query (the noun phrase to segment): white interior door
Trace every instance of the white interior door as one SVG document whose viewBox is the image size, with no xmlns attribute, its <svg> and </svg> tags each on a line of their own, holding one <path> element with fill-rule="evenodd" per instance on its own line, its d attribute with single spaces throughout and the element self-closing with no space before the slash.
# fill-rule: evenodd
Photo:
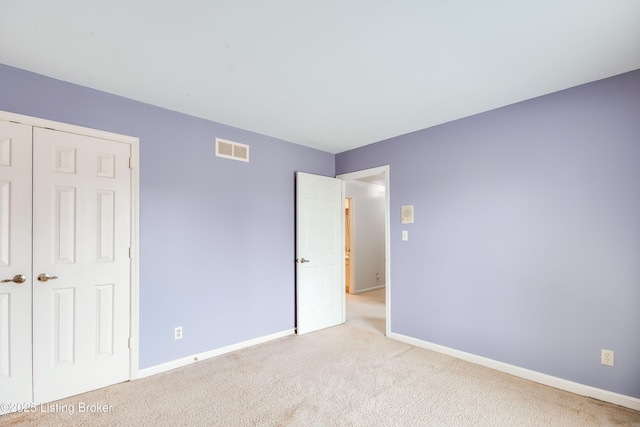
<svg viewBox="0 0 640 427">
<path fill-rule="evenodd" d="M 35 403 L 46 402 L 124 381 L 129 380 L 130 276 L 131 178 L 129 165 L 130 151 L 129 144 L 34 127 L 33 140 L 33 275 L 33 390 Z"/>
<path fill-rule="evenodd" d="M 302 334 L 344 323 L 344 251 L 343 247 L 342 182 L 338 179 L 298 172 L 296 176 L 296 263 L 297 334 Z"/>
<path fill-rule="evenodd" d="M 31 170 L 32 134 L 31 127 L 15 123 L 0 121 L 0 281 L 0 350 L 0 403 L 5 403 L 0 409 L 0 414 L 20 409 L 5 404 L 31 403 L 32 360 L 31 355 L 31 328 L 32 322 L 31 295 L 31 186 L 32 174 Z"/>
</svg>

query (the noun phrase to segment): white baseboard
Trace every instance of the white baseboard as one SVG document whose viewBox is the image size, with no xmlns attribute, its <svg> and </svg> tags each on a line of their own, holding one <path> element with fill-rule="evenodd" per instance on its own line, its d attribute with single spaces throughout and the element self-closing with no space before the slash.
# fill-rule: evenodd
<svg viewBox="0 0 640 427">
<path fill-rule="evenodd" d="M 280 332 L 231 345 L 202 353 L 196 354 L 179 359 L 159 365 L 139 370 L 136 379 L 140 379 L 181 367 L 204 360 L 249 347 L 294 334 L 295 328 Z"/>
<path fill-rule="evenodd" d="M 372 291 L 375 290 L 386 287 L 385 286 L 384 284 L 382 285 L 376 286 L 359 290 L 353 292 L 352 294 L 359 294 Z"/>
<path fill-rule="evenodd" d="M 390 333 L 389 338 L 450 356 L 522 378 L 538 383 L 580 395 L 594 398 L 600 400 L 636 410 L 640 410 L 640 399 L 633 397 L 620 394 L 574 382 L 498 361 L 447 347 L 400 334 L 394 333 Z"/>
</svg>

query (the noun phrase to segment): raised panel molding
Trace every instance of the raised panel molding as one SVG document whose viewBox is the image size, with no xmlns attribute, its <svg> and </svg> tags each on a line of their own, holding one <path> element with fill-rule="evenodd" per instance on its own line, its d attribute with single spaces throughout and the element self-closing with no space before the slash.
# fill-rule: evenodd
<svg viewBox="0 0 640 427">
<path fill-rule="evenodd" d="M 115 157 L 111 154 L 99 154 L 97 157 L 97 170 L 96 177 L 115 178 Z"/>
<path fill-rule="evenodd" d="M 56 363 L 73 363 L 74 359 L 74 352 L 75 344 L 74 340 L 75 304 L 75 293 L 73 288 L 63 289 L 54 290 L 54 339 L 55 347 L 54 351 Z"/>
<path fill-rule="evenodd" d="M 310 312 L 314 312 L 318 310 L 318 306 L 320 302 L 321 289 L 324 284 L 322 276 L 322 271 L 317 267 L 309 267 L 303 271 L 306 276 L 305 280 L 311 284 L 310 289 L 315 289 L 315 292 L 308 292 L 304 293 L 305 303 L 306 308 Z"/>
<path fill-rule="evenodd" d="M 339 240 L 340 232 L 340 220 L 341 218 L 340 209 L 331 208 L 327 208 L 325 214 L 323 217 L 327 218 L 327 222 L 324 224 L 325 228 L 324 227 L 325 232 L 323 236 L 325 240 L 323 245 L 325 250 L 336 250 L 340 249 L 337 247 L 335 242 Z M 338 238 L 330 238 L 336 235 L 337 234 Z"/>
<path fill-rule="evenodd" d="M 55 153 L 54 159 L 55 159 L 54 171 L 61 173 L 67 173 L 76 174 L 76 152 L 75 148 L 56 146 L 54 147 Z"/>
<path fill-rule="evenodd" d="M 11 183 L 6 181 L 0 181 L 0 266 L 8 266 L 10 263 L 10 231 L 11 197 Z"/>
<path fill-rule="evenodd" d="M 114 308 L 113 303 L 113 284 L 106 285 L 96 285 L 96 342 L 97 346 L 96 351 L 96 356 L 101 357 L 113 355 L 113 341 L 114 321 L 113 312 Z"/>
<path fill-rule="evenodd" d="M 75 230 L 76 214 L 75 210 L 76 200 L 76 189 L 69 187 L 56 187 L 55 190 L 55 246 L 55 262 L 62 263 L 71 263 L 75 262 Z"/>
<path fill-rule="evenodd" d="M 0 134 L 0 166 L 11 166 L 11 151 L 12 139 L 9 137 Z"/>
<path fill-rule="evenodd" d="M 97 192 L 97 208 L 98 216 L 97 239 L 97 261 L 105 262 L 114 261 L 115 230 L 115 210 L 115 192 L 107 190 L 101 190 Z"/>
<path fill-rule="evenodd" d="M 302 215 L 304 215 L 308 224 L 310 228 L 316 228 L 321 226 L 318 212 L 315 205 L 313 208 L 309 208 L 305 207 L 303 211 Z M 304 241 L 306 244 L 305 248 L 302 248 L 308 253 L 312 253 L 317 251 L 322 248 L 322 243 L 312 236 L 306 235 L 304 237 Z M 304 230 L 303 233 L 307 233 Z"/>
<path fill-rule="evenodd" d="M 323 269 L 324 278 L 323 278 L 324 298 L 324 302 L 325 308 L 330 309 L 338 309 L 335 304 L 336 298 L 336 288 L 330 284 L 332 283 L 336 283 L 339 279 L 338 269 L 333 266 L 328 266 Z"/>
</svg>

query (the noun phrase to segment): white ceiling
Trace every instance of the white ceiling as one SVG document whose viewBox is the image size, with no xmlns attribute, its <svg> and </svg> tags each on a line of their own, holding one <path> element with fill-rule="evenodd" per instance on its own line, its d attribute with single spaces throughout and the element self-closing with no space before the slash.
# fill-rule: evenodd
<svg viewBox="0 0 640 427">
<path fill-rule="evenodd" d="M 640 69 L 640 0 L 455 0 L 268 0 L 55 0 L 0 0 L 0 63 L 293 142 L 335 153 L 617 74 Z"/>
</svg>

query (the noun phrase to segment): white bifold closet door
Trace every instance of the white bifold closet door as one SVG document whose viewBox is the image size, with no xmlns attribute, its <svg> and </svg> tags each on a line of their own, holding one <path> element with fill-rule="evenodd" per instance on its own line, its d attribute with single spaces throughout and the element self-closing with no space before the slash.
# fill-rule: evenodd
<svg viewBox="0 0 640 427">
<path fill-rule="evenodd" d="M 0 260 L 1 279 L 10 280 L 16 275 L 25 277 L 24 283 L 3 282 L 0 287 L 0 401 L 44 403 L 129 379 L 130 291 L 131 192 L 130 145 L 125 143 L 1 121 L 0 136 L 9 147 L 1 151 L 9 157 L 5 172 L 0 164 L 0 190 L 6 184 L 8 194 L 0 193 L 3 202 L 0 223 L 0 250 L 6 250 L 5 259 Z"/>
<path fill-rule="evenodd" d="M 6 407 L 7 403 L 12 404 L 28 403 L 32 401 L 32 289 L 31 278 L 32 242 L 32 127 L 15 123 L 0 121 L 0 281 L 0 360 L 0 402 L 5 403 L 5 407 L 0 408 L 3 413 L 20 409 L 15 407 Z"/>
</svg>

